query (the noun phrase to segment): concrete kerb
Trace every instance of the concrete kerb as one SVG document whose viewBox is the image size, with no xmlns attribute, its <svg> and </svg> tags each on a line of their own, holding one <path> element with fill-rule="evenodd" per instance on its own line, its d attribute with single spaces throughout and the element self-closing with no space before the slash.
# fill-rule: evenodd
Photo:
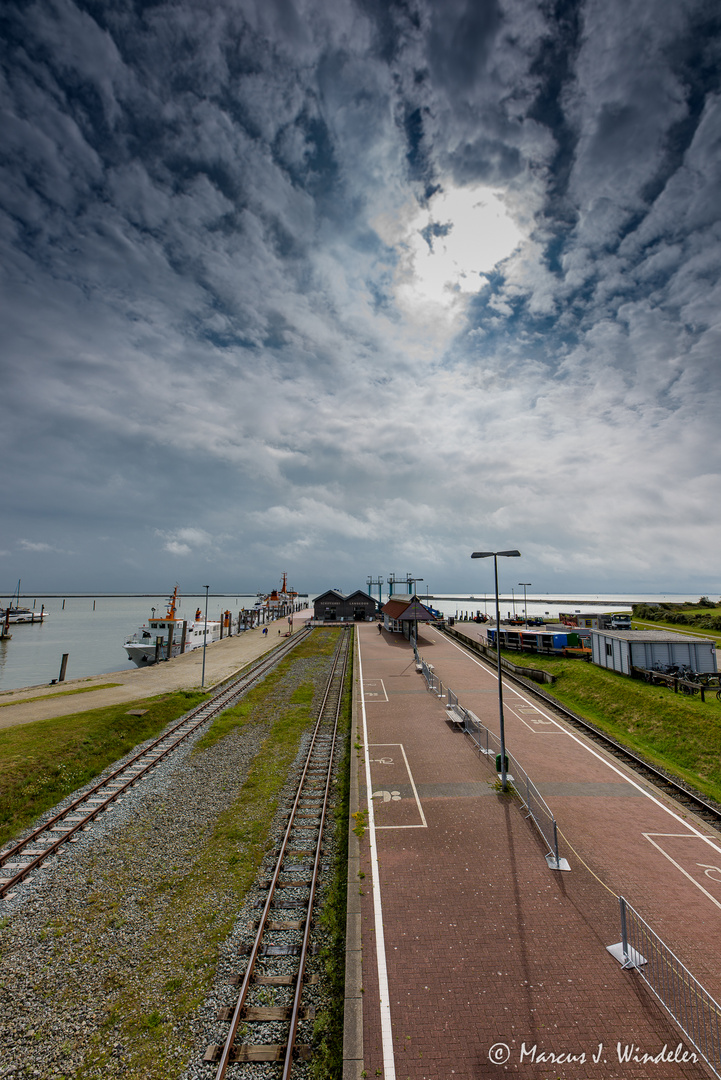
<svg viewBox="0 0 721 1080">
<path fill-rule="evenodd" d="M 350 754 L 349 834 L 348 861 L 345 980 L 344 999 L 343 1080 L 361 1080 L 363 1068 L 363 1022 L 361 912 L 360 883 L 360 840 L 354 830 L 357 819 L 352 816 L 359 811 L 359 791 L 358 768 L 353 751 L 361 721 L 360 692 L 358 668 L 355 664 L 352 685 L 352 721 L 349 735 L 351 739 Z M 360 647 L 357 633 L 355 647 Z"/>
</svg>

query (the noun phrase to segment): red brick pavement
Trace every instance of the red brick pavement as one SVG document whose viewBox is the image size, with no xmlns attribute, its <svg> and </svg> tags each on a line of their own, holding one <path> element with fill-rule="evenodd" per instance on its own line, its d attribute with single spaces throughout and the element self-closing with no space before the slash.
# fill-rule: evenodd
<svg viewBox="0 0 721 1080">
<path fill-rule="evenodd" d="M 544 857 L 547 849 L 515 800 L 497 793 L 487 759 L 478 757 L 469 740 L 447 723 L 443 703 L 425 689 L 425 679 L 415 671 L 411 646 L 402 639 L 361 625 L 360 637 L 374 808 L 395 1074 L 400 1080 L 475 1080 L 513 1074 L 533 1080 L 696 1079 L 711 1075 L 704 1063 L 644 1059 L 691 1048 L 634 972 L 624 971 L 605 948 L 621 939 L 616 893 L 622 892 L 713 993 L 712 976 L 718 981 L 718 908 L 668 858 L 702 879 L 720 901 L 721 885 L 691 868 L 694 860 L 721 864 L 721 856 L 642 794 L 572 736 L 547 724 L 507 691 L 506 743 L 534 779 L 557 793 L 545 796 L 573 850 L 566 847 L 571 873 L 549 871 Z M 497 686 L 493 675 L 436 632 L 424 630 L 419 649 L 440 676 L 489 727 L 497 729 Z M 377 969 L 371 862 L 367 834 L 362 843 L 363 1061 L 366 1077 L 385 1075 Z M 652 832 L 665 854 L 642 834 Z"/>
</svg>

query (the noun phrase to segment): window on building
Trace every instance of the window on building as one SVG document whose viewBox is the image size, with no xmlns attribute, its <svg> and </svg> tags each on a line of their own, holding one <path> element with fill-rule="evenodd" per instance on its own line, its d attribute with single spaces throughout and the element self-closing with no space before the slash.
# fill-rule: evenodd
<svg viewBox="0 0 721 1080">
<path fill-rule="evenodd" d="M 606 656 L 611 657 L 612 657 L 613 653 L 612 644 L 608 642 L 605 644 Z"/>
</svg>

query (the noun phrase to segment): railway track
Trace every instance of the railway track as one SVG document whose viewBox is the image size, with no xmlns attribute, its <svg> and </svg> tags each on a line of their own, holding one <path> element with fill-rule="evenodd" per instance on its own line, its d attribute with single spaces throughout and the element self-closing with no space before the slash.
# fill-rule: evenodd
<svg viewBox="0 0 721 1080">
<path fill-rule="evenodd" d="M 565 722 L 572 728 L 581 732 L 603 748 L 614 757 L 625 764 L 642 778 L 650 782 L 663 793 L 671 797 L 685 808 L 693 811 L 704 823 L 721 832 L 721 807 L 709 802 L 698 792 L 678 778 L 654 765 L 604 732 L 594 724 L 570 710 L 539 688 L 537 684 L 504 670 L 503 676 L 506 681 L 523 688 L 525 692 L 542 701 L 557 718 Z M 470 653 L 496 673 L 496 667 L 472 648 L 467 648 Z M 453 637 L 454 642 L 465 645 L 459 637 Z"/>
<path fill-rule="evenodd" d="M 284 641 L 269 653 L 260 658 L 243 674 L 223 686 L 212 698 L 189 712 L 163 734 L 125 761 L 123 765 L 96 783 L 19 841 L 0 851 L 0 899 L 12 899 L 16 894 L 12 891 L 22 885 L 51 856 L 60 852 L 65 845 L 78 839 L 80 833 L 92 827 L 93 821 L 106 812 L 133 786 L 145 777 L 203 726 L 225 709 L 233 705 L 251 685 L 260 679 L 313 631 L 309 627 Z"/>
<path fill-rule="evenodd" d="M 229 1024 L 224 1043 L 208 1046 L 203 1061 L 217 1065 L 216 1080 L 223 1080 L 231 1063 L 282 1062 L 282 1079 L 289 1080 L 296 1061 L 310 1059 L 310 1046 L 297 1041 L 299 1022 L 314 1015 L 303 1003 L 303 990 L 312 980 L 306 977 L 306 959 L 312 954 L 311 939 L 313 908 L 320 877 L 323 837 L 333 776 L 339 715 L 342 707 L 344 681 L 350 656 L 351 632 L 347 627 L 341 631 L 318 716 L 270 879 L 260 886 L 265 895 L 253 942 L 242 957 L 242 972 L 232 981 L 240 988 L 235 1006 L 219 1010 L 218 1020 Z M 269 1041 L 256 1041 L 260 1036 Z"/>
</svg>

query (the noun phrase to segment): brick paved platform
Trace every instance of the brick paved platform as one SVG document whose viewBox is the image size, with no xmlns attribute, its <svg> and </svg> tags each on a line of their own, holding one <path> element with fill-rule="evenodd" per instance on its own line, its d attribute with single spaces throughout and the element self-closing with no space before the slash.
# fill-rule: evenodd
<svg viewBox="0 0 721 1080">
<path fill-rule="evenodd" d="M 623 894 L 717 999 L 720 995 L 721 844 L 705 839 L 708 829 L 626 774 L 616 763 L 547 716 L 523 695 L 504 690 L 507 746 L 537 783 L 557 819 L 570 872 L 550 871 L 545 860 L 547 847 L 515 798 L 497 791 L 495 769 L 447 719 L 443 702 L 427 691 L 424 677 L 416 672 L 411 645 L 397 635 L 379 634 L 372 624 L 357 627 L 363 683 L 357 686 L 355 717 L 358 810 L 367 808 L 367 777 L 372 790 L 372 825 L 362 834 L 349 888 L 350 934 L 360 933 L 359 951 L 350 943 L 347 1005 L 346 1078 L 383 1076 L 388 1080 L 466 1080 L 514 1075 L 534 1080 L 687 1079 L 712 1075 L 634 971 L 625 971 L 606 949 L 621 939 L 617 894 Z M 438 631 L 422 629 L 418 649 L 447 686 L 494 731 L 499 727 L 495 674 Z"/>
</svg>

